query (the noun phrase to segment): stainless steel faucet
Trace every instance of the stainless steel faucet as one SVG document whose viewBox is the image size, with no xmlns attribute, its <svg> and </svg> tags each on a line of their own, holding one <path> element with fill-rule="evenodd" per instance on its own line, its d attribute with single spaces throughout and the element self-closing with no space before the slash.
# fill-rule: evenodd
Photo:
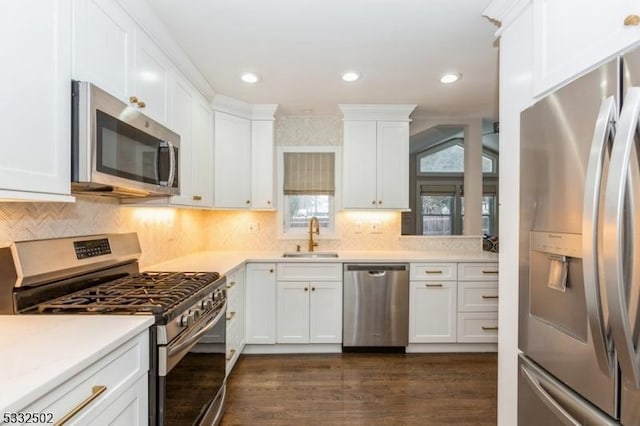
<svg viewBox="0 0 640 426">
<path fill-rule="evenodd" d="M 310 218 L 309 225 L 309 232 L 308 249 L 309 253 L 314 251 L 314 247 L 318 246 L 317 242 L 313 240 L 313 236 L 314 232 L 318 235 L 319 235 L 320 226 L 317 217 L 314 216 Z M 315 232 L 314 229 L 314 223 L 315 225 Z"/>
</svg>

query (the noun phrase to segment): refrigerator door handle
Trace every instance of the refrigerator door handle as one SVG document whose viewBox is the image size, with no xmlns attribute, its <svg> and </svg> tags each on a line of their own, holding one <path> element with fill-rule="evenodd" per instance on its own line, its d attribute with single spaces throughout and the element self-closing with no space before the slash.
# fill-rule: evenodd
<svg viewBox="0 0 640 426">
<path fill-rule="evenodd" d="M 533 372 L 528 369 L 525 365 L 521 365 L 520 370 L 522 377 L 525 378 L 531 388 L 550 411 L 564 424 L 568 426 L 580 426 L 581 424 L 579 421 L 572 417 L 570 413 L 565 410 L 543 386 L 539 377 Z"/>
<path fill-rule="evenodd" d="M 625 98 L 612 150 L 605 195 L 604 216 L 604 260 L 607 295 L 611 330 L 624 382 L 633 389 L 640 389 L 640 370 L 629 317 L 629 310 L 635 313 L 637 301 L 630 301 L 635 305 L 627 304 L 625 269 L 625 230 L 625 195 L 629 184 L 633 179 L 633 170 L 637 170 L 637 165 L 630 169 L 631 153 L 636 151 L 634 145 L 638 131 L 640 112 L 640 88 L 630 87 Z M 629 291 L 631 295 L 637 296 L 637 289 Z M 630 285 L 634 277 L 630 277 Z M 635 163 L 639 160 L 634 158 Z"/>
<path fill-rule="evenodd" d="M 600 219 L 599 210 L 604 164 L 608 150 L 615 135 L 615 124 L 617 120 L 617 105 L 614 97 L 610 96 L 602 101 L 594 130 L 585 182 L 582 231 L 583 237 L 583 270 L 588 318 L 594 348 L 600 369 L 608 376 L 613 375 L 613 368 L 611 344 L 608 338 L 603 307 L 603 300 L 600 290 L 600 272 L 602 267 L 599 263 L 599 237 L 598 226 Z"/>
</svg>

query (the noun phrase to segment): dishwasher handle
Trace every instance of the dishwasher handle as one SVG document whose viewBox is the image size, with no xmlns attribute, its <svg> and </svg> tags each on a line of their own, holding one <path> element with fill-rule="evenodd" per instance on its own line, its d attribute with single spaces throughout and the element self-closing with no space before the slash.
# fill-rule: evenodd
<svg viewBox="0 0 640 426">
<path fill-rule="evenodd" d="M 367 264 L 344 264 L 344 272 L 368 272 L 372 276 L 383 276 L 386 271 L 409 271 L 409 265 L 404 263 L 396 264 L 374 264 L 371 263 Z"/>
<path fill-rule="evenodd" d="M 381 277 L 386 275 L 386 271 L 374 270 L 369 270 L 368 273 L 369 276 L 376 277 Z"/>
</svg>

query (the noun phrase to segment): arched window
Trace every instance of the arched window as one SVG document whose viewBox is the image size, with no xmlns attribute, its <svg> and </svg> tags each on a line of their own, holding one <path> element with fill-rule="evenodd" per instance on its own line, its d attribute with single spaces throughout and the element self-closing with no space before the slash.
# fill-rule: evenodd
<svg viewBox="0 0 640 426">
<path fill-rule="evenodd" d="M 426 150 L 416 156 L 417 208 L 418 213 L 416 226 L 418 234 L 427 235 L 452 235 L 463 234 L 464 202 L 464 141 L 460 138 L 455 138 L 437 145 Z M 482 230 L 483 234 L 492 236 L 497 235 L 497 200 L 498 196 L 497 185 L 498 154 L 484 147 L 482 157 L 483 185 L 482 208 Z"/>
</svg>

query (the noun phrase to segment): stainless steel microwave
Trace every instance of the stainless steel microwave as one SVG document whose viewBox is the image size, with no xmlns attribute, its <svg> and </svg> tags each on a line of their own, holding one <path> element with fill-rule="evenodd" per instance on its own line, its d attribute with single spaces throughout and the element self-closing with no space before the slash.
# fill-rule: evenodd
<svg viewBox="0 0 640 426">
<path fill-rule="evenodd" d="M 180 139 L 179 135 L 144 115 L 134 105 L 128 105 L 92 84 L 87 82 L 72 81 L 72 168 L 71 185 L 73 193 L 122 197 L 143 197 L 179 195 L 179 165 Z"/>
</svg>

